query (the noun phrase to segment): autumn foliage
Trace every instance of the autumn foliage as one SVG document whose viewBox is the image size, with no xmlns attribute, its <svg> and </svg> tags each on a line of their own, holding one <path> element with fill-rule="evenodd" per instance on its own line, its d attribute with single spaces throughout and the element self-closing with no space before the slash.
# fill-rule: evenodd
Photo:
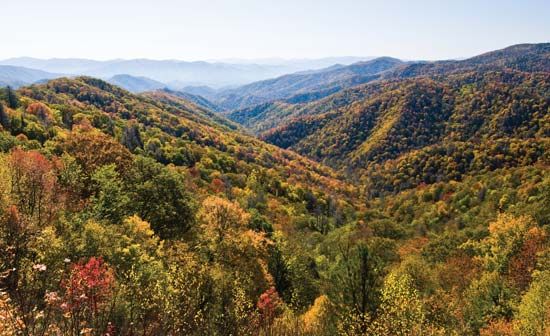
<svg viewBox="0 0 550 336">
<path fill-rule="evenodd" d="M 96 78 L 61 78 L 17 90 L 0 89 L 0 335 L 305 335 L 309 336 L 338 335 L 498 335 L 543 336 L 550 331 L 550 213 L 550 176 L 548 166 L 548 72 L 543 71 L 548 47 L 525 46 L 525 51 L 511 50 L 483 56 L 481 60 L 404 65 L 388 79 L 344 90 L 318 101 L 268 104 L 274 111 L 249 110 L 273 116 L 269 122 L 279 123 L 286 114 L 270 113 L 285 110 L 292 117 L 262 137 L 291 150 L 283 150 L 247 134 L 227 119 L 166 91 L 135 95 Z"/>
</svg>

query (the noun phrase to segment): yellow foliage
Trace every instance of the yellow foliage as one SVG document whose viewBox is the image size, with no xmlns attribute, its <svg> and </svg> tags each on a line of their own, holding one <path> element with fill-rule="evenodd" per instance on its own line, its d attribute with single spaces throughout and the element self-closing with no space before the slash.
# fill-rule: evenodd
<svg viewBox="0 0 550 336">
<path fill-rule="evenodd" d="M 3 211 L 5 207 L 9 206 L 9 196 L 11 185 L 11 179 L 8 165 L 6 155 L 0 154 L 0 211 Z"/>
<path fill-rule="evenodd" d="M 133 237 L 136 237 L 148 239 L 154 235 L 154 231 L 151 229 L 150 224 L 146 221 L 142 220 L 139 216 L 135 215 L 125 219 L 123 224 L 126 229 L 131 233 Z"/>
<path fill-rule="evenodd" d="M 304 326 L 304 330 L 310 333 L 314 333 L 322 330 L 324 324 L 328 316 L 330 308 L 330 301 L 326 295 L 322 295 L 317 297 L 314 302 L 310 309 L 301 316 Z"/>
</svg>

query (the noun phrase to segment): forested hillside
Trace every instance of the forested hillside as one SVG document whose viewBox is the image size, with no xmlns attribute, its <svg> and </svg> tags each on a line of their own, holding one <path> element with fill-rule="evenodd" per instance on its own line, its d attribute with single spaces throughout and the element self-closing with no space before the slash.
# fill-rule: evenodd
<svg viewBox="0 0 550 336">
<path fill-rule="evenodd" d="M 445 81 L 447 76 L 455 74 L 465 74 L 469 72 L 476 72 L 482 74 L 489 71 L 508 71 L 539 72 L 550 73 L 550 44 L 545 44 L 530 44 L 513 46 L 505 49 L 488 53 L 461 61 L 411 62 L 404 64 L 399 64 L 379 74 L 370 80 L 368 84 L 361 86 L 357 83 L 354 87 L 333 87 L 324 91 L 308 91 L 291 95 L 285 99 L 275 99 L 259 104 L 228 112 L 227 116 L 231 119 L 246 126 L 250 130 L 258 134 L 279 126 L 283 126 L 304 115 L 318 114 L 339 108 L 364 99 L 368 95 L 374 95 L 386 88 L 380 87 L 379 82 L 403 80 L 409 78 L 429 77 L 436 80 Z"/>
<path fill-rule="evenodd" d="M 545 68 L 548 56 L 547 48 L 536 45 L 528 49 L 536 54 L 526 53 L 522 59 L 514 53 L 509 57 L 498 58 L 497 55 L 508 55 L 500 52 L 474 58 L 470 61 L 459 61 L 451 67 L 447 61 L 442 66 L 452 68 L 447 75 L 431 75 L 432 66 L 421 76 L 383 81 L 347 90 L 307 107 L 295 108 L 285 124 L 262 133 L 261 138 L 285 148 L 289 148 L 341 170 L 360 176 L 371 194 L 408 189 L 419 184 L 461 179 L 463 174 L 475 174 L 500 168 L 529 165 L 539 162 L 547 164 L 549 159 L 547 149 L 550 132 L 549 97 L 550 71 L 537 71 Z M 470 68 L 486 58 L 491 60 L 492 70 Z M 531 71 L 518 71 L 511 69 L 518 64 L 533 64 Z M 501 69 L 494 64 L 507 65 Z M 458 64 L 464 68 L 458 72 Z"/>
<path fill-rule="evenodd" d="M 155 90 L 165 88 L 166 84 L 144 77 L 127 75 L 123 74 L 119 74 L 112 77 L 107 80 L 110 83 L 125 89 L 131 92 L 136 93 Z"/>
<path fill-rule="evenodd" d="M 286 75 L 272 79 L 252 83 L 232 89 L 223 90 L 214 94 L 210 97 L 220 106 L 227 110 L 236 110 L 250 107 L 275 100 L 288 99 L 295 102 L 321 98 L 342 89 L 373 81 L 381 77 L 383 73 L 405 63 L 400 60 L 388 57 L 382 57 L 368 61 L 355 63 L 347 66 L 336 65 L 325 69 Z"/>
<path fill-rule="evenodd" d="M 314 232 L 323 234 L 352 220 L 360 204 L 356 190 L 328 168 L 235 131 L 239 127 L 211 112 L 165 92 L 158 92 L 137 96 L 97 79 L 83 77 L 75 79 L 60 79 L 14 91 L 2 90 L 0 147 L 4 153 L 0 158 L 2 190 L 2 275 L 0 283 L 3 290 L 2 307 L 12 317 L 23 322 L 0 326 L 33 334 L 38 330 L 59 330 L 64 334 L 77 334 L 84 329 L 102 335 L 110 328 L 123 335 L 139 332 L 177 334 L 200 330 L 197 334 L 234 332 L 240 328 L 261 328 L 255 322 L 256 301 L 275 284 L 270 263 L 277 255 L 279 241 Z M 298 281 L 293 300 L 304 309 L 312 302 L 316 291 L 299 293 Z M 295 262 L 296 267 L 310 268 L 311 260 L 305 255 Z M 297 270 L 295 276 L 306 276 Z M 299 286 L 313 286 L 306 282 Z"/>
<path fill-rule="evenodd" d="M 520 46 L 467 60 L 423 65 L 409 64 L 391 70 L 393 77 L 343 90 L 313 101 L 267 103 L 264 108 L 245 112 L 258 122 L 239 125 L 208 109 L 208 103 L 166 90 L 136 95 L 101 80 L 88 77 L 56 79 L 43 84 L 0 91 L 0 335 L 383 335 L 547 335 L 550 331 L 550 176 L 549 171 L 550 95 L 547 45 Z M 263 131 L 262 137 L 278 147 L 248 135 L 244 126 Z"/>
</svg>

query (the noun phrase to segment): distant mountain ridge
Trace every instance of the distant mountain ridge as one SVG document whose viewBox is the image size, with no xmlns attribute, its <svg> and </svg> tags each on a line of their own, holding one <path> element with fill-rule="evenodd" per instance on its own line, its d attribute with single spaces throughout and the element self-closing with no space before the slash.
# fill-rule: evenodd
<svg viewBox="0 0 550 336">
<path fill-rule="evenodd" d="M 345 66 L 337 64 L 321 70 L 313 70 L 290 74 L 275 78 L 253 83 L 236 88 L 222 91 L 207 97 L 227 110 L 233 110 L 245 108 L 275 100 L 287 99 L 293 96 L 315 92 L 327 92 L 327 95 L 340 89 L 368 82 L 379 78 L 383 72 L 403 64 L 401 60 L 388 57 L 382 57 L 364 62 L 360 62 Z"/>
<path fill-rule="evenodd" d="M 501 70 L 550 72 L 550 43 L 541 44 L 525 44 L 513 46 L 500 50 L 487 53 L 467 59 L 456 61 L 410 62 L 400 64 L 382 73 L 377 74 L 371 81 L 394 81 L 417 77 L 428 77 L 443 78 L 449 75 L 471 71 L 488 71 Z M 285 127 L 285 123 L 290 123 L 301 117 L 324 113 L 347 105 L 364 98 L 363 90 L 357 85 L 349 85 L 348 88 L 335 87 L 331 90 L 303 93 L 289 98 L 266 102 L 235 110 L 227 113 L 228 118 L 240 123 L 253 132 L 260 134 L 276 127 Z M 371 89 L 377 86 L 370 85 Z"/>
<path fill-rule="evenodd" d="M 166 84 L 151 79 L 146 77 L 137 76 L 133 76 L 125 74 L 119 74 L 107 79 L 107 82 L 121 87 L 133 93 L 137 93 L 159 89 L 161 89 L 167 86 Z"/>
<path fill-rule="evenodd" d="M 147 77 L 154 80 L 165 83 L 176 89 L 180 89 L 185 86 L 193 85 L 197 86 L 206 85 L 218 88 L 226 86 L 237 86 L 294 72 L 321 68 L 333 65 L 335 61 L 345 62 L 350 61 L 356 61 L 362 58 L 331 58 L 315 60 L 287 61 L 281 61 L 277 63 L 264 64 L 245 62 L 235 63 L 195 61 L 191 62 L 175 60 L 126 59 L 119 59 L 103 61 L 71 58 L 65 59 L 58 58 L 50 59 L 39 59 L 27 57 L 20 57 L 0 61 L 4 65 L 20 66 L 50 72 L 77 75 L 85 75 L 102 78 L 110 78 L 119 74 L 124 74 L 141 77 Z"/>
<path fill-rule="evenodd" d="M 0 65 L 0 86 L 10 86 L 16 88 L 25 85 L 31 84 L 40 81 L 40 80 L 57 78 L 63 76 L 63 75 L 51 73 L 39 70 L 16 66 Z"/>
<path fill-rule="evenodd" d="M 165 89 L 159 90 L 165 93 L 182 99 L 187 100 L 201 107 L 205 108 L 214 112 L 220 112 L 221 108 L 207 99 L 199 95 L 195 95 L 190 93 L 178 91 L 171 90 L 167 88 L 163 88 Z"/>
</svg>

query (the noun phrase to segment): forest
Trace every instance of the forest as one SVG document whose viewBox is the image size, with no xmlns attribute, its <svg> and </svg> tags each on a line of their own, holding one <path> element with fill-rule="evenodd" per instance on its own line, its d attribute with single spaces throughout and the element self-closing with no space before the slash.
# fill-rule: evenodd
<svg viewBox="0 0 550 336">
<path fill-rule="evenodd" d="M 257 138 L 248 132 L 260 130 L 238 118 L 231 120 L 168 89 L 135 94 L 93 77 L 60 78 L 15 89 L 0 88 L 0 335 L 382 335 L 515 335 L 542 336 L 550 334 L 550 52 L 545 44 L 529 48 L 519 47 L 451 64 L 403 64 L 378 80 L 317 97 L 312 101 L 263 103 L 237 115 L 257 116 L 268 110 L 276 121 L 268 122 Z"/>
</svg>

